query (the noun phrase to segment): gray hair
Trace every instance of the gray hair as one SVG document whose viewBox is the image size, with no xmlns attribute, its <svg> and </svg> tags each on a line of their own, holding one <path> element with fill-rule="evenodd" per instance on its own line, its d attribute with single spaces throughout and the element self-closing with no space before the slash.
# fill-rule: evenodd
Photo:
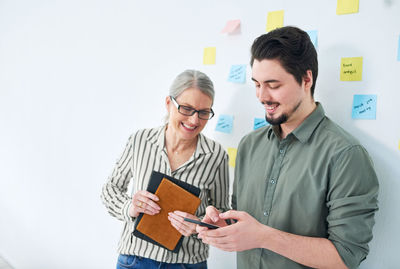
<svg viewBox="0 0 400 269">
<path fill-rule="evenodd" d="M 186 70 L 179 74 L 175 79 L 172 84 L 170 88 L 169 95 L 175 98 L 177 98 L 181 93 L 190 88 L 194 88 L 198 89 L 212 99 L 212 104 L 214 101 L 214 97 L 215 93 L 213 84 L 210 78 L 205 74 L 199 71 L 195 70 Z"/>
<path fill-rule="evenodd" d="M 188 69 L 178 75 L 173 82 L 171 86 L 168 94 L 174 98 L 177 98 L 180 94 L 186 90 L 191 88 L 195 88 L 199 90 L 203 93 L 210 97 L 213 104 L 214 98 L 215 93 L 213 84 L 210 78 L 205 74 L 200 71 L 196 70 L 192 70 Z M 168 123 L 169 118 L 169 114 L 167 114 L 164 119 L 164 123 Z"/>
</svg>

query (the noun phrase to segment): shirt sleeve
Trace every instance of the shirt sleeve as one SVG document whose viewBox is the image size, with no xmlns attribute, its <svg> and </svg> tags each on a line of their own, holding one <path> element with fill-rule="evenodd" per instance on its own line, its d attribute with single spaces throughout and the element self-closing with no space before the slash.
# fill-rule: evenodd
<svg viewBox="0 0 400 269">
<path fill-rule="evenodd" d="M 210 195 L 211 201 L 215 201 L 214 202 L 213 206 L 220 210 L 220 211 L 224 212 L 230 209 L 229 206 L 229 176 L 228 159 L 228 155 L 224 151 L 224 156 L 216 172 L 215 179 L 213 187 L 210 191 Z"/>
<path fill-rule="evenodd" d="M 376 174 L 374 170 L 372 162 L 366 150 L 360 144 L 349 148 L 340 153 L 334 161 L 331 176 L 329 180 L 329 188 L 327 196 L 327 206 L 329 211 L 327 219 L 328 231 L 328 238 L 335 246 L 344 263 L 350 268 L 357 268 L 361 262 L 365 259 L 369 251 L 368 243 L 372 240 L 372 229 L 375 222 L 374 215 L 378 208 L 378 203 L 377 198 L 379 185 Z"/>
<path fill-rule="evenodd" d="M 118 160 L 113 170 L 113 171 L 105 185 L 103 186 L 101 195 L 101 199 L 107 210 L 109 214 L 122 221 L 131 222 L 135 220 L 129 215 L 129 211 L 131 204 L 131 197 L 128 196 L 127 191 L 128 185 L 132 177 L 133 173 L 131 170 L 132 168 L 133 148 L 133 134 L 129 139 L 123 152 L 121 156 Z"/>
<path fill-rule="evenodd" d="M 236 163 L 234 171 L 234 175 L 233 190 L 232 194 L 231 205 L 232 209 L 237 210 L 237 185 L 239 184 L 239 180 L 240 168 L 241 168 L 239 164 L 242 163 L 241 161 L 243 153 L 244 152 L 242 150 L 245 139 L 249 136 L 247 135 L 240 140 L 239 145 L 237 151 L 236 159 L 235 163 Z"/>
</svg>

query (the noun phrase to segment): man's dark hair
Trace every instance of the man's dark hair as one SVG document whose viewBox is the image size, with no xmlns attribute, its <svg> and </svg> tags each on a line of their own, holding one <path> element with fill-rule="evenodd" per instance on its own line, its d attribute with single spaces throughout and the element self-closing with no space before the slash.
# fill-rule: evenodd
<svg viewBox="0 0 400 269">
<path fill-rule="evenodd" d="M 298 83 L 301 84 L 303 78 L 306 74 L 307 70 L 312 70 L 313 84 L 311 88 L 311 95 L 313 98 L 318 71 L 318 66 L 317 53 L 308 34 L 304 31 L 296 27 L 290 26 L 285 26 L 287 27 L 278 28 L 256 38 L 251 48 L 251 60 L 250 65 L 253 66 L 254 60 L 261 61 L 265 59 L 271 60 L 275 59 L 279 61 L 283 67 L 288 73 L 292 74 Z"/>
</svg>

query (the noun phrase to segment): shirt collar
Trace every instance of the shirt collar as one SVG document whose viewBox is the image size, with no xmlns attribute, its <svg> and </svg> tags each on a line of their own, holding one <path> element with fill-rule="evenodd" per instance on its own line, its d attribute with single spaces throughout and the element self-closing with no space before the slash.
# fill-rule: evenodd
<svg viewBox="0 0 400 269">
<path fill-rule="evenodd" d="M 308 141 L 314 131 L 325 116 L 325 113 L 323 108 L 321 104 L 317 102 L 316 104 L 317 106 L 315 110 L 292 132 L 295 137 L 301 142 L 304 143 Z"/>
<path fill-rule="evenodd" d="M 164 126 L 159 127 L 154 134 L 148 137 L 147 140 L 148 141 L 158 147 L 158 151 L 162 151 L 165 145 L 164 146 L 165 138 L 164 140 L 165 134 L 165 129 L 166 125 L 162 125 Z"/>
<path fill-rule="evenodd" d="M 319 102 L 316 102 L 317 107 L 291 134 L 293 134 L 300 142 L 304 143 L 308 141 L 314 131 L 325 116 L 325 114 L 324 110 L 322 106 Z M 275 126 L 271 126 L 268 131 L 268 139 L 271 139 L 271 135 L 274 133 L 276 137 L 280 138 L 280 133 L 279 126 L 277 125 Z"/>
<path fill-rule="evenodd" d="M 165 135 L 166 125 L 162 125 L 164 126 L 159 127 L 157 131 L 151 136 L 147 138 L 148 141 L 153 144 L 157 146 L 159 152 L 165 149 Z M 208 154 L 213 152 L 213 150 L 207 142 L 207 138 L 202 134 L 201 133 L 198 135 L 198 139 L 195 152 L 194 154 L 197 158 L 198 155 L 204 154 Z"/>
</svg>

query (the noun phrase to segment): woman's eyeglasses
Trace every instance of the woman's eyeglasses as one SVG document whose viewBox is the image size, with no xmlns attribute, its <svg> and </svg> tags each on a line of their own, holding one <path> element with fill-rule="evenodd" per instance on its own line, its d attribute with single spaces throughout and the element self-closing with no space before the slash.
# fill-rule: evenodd
<svg viewBox="0 0 400 269">
<path fill-rule="evenodd" d="M 178 112 L 186 116 L 191 116 L 195 114 L 197 111 L 198 115 L 198 118 L 205 120 L 207 120 L 211 119 L 214 115 L 214 113 L 212 109 L 211 108 L 206 110 L 197 110 L 191 107 L 187 106 L 179 105 L 175 99 L 174 97 L 170 96 L 171 99 L 174 104 L 178 110 Z"/>
</svg>

